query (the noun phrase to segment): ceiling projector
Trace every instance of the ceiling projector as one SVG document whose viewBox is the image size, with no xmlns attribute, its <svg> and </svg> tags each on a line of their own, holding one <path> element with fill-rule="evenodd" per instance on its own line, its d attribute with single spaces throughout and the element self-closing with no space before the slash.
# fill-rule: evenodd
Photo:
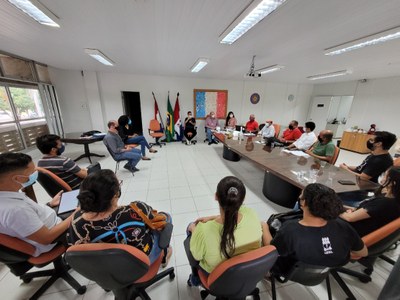
<svg viewBox="0 0 400 300">
<path fill-rule="evenodd" d="M 256 78 L 257 77 L 261 77 L 262 74 L 259 72 L 255 71 L 255 67 L 254 62 L 256 56 L 254 55 L 252 59 L 252 61 L 250 67 L 249 72 L 245 74 L 245 77 L 252 77 Z"/>
</svg>

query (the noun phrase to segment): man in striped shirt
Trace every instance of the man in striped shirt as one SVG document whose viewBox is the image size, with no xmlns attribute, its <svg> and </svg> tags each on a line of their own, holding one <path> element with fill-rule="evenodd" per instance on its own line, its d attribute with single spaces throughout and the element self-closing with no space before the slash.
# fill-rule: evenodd
<svg viewBox="0 0 400 300">
<path fill-rule="evenodd" d="M 87 175 L 87 169 L 81 169 L 74 161 L 67 157 L 61 156 L 65 148 L 61 141 L 59 136 L 52 134 L 48 134 L 41 136 L 36 139 L 36 144 L 39 150 L 44 154 L 43 158 L 38 161 L 37 166 L 47 169 L 55 174 L 63 180 L 73 189 L 78 189 L 80 185 L 83 180 Z"/>
</svg>

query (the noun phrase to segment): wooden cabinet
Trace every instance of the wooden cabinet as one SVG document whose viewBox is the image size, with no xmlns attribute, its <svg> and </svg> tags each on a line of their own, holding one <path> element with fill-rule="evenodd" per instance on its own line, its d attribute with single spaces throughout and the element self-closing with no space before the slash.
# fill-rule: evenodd
<svg viewBox="0 0 400 300">
<path fill-rule="evenodd" d="M 343 149 L 365 154 L 370 152 L 366 145 L 367 141 L 371 138 L 373 138 L 373 135 L 369 135 L 364 133 L 352 132 L 348 132 L 344 131 L 343 134 L 342 139 L 340 144 L 340 148 Z"/>
</svg>

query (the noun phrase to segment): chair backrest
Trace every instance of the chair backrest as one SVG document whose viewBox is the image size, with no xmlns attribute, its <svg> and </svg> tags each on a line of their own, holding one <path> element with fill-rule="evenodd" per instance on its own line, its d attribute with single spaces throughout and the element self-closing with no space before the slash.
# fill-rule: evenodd
<svg viewBox="0 0 400 300">
<path fill-rule="evenodd" d="M 40 167 L 35 167 L 38 171 L 38 181 L 50 196 L 53 197 L 59 192 L 62 190 L 65 192 L 70 191 L 72 190 L 70 186 L 63 180 L 58 176 L 52 172 L 44 168 Z"/>
<path fill-rule="evenodd" d="M 260 131 L 264 128 L 265 124 L 266 123 L 261 123 L 259 126 L 259 131 Z"/>
<path fill-rule="evenodd" d="M 106 141 L 106 140 L 103 139 L 103 142 L 107 149 L 107 150 L 111 156 L 114 160 L 114 161 L 118 161 L 118 160 L 115 155 L 115 154 L 109 147 Z"/>
<path fill-rule="evenodd" d="M 293 281 L 301 284 L 307 286 L 314 286 L 319 284 L 325 280 L 327 276 L 329 276 L 330 271 L 329 267 L 313 265 L 308 264 L 301 262 L 296 262 L 296 263 L 285 276 L 283 280 L 278 278 L 279 282 Z"/>
<path fill-rule="evenodd" d="M 150 120 L 149 126 L 149 130 L 152 131 L 161 131 L 161 126 L 157 119 L 154 119 Z"/>
<path fill-rule="evenodd" d="M 278 253 L 275 247 L 269 245 L 231 258 L 223 262 L 219 265 L 209 274 L 208 278 L 204 277 L 204 273 L 199 272 L 200 277 L 202 282 L 206 281 L 207 289 L 211 291 L 213 295 L 228 298 L 244 298 L 253 291 L 257 284 L 267 273 L 271 269 L 278 257 Z"/>
<path fill-rule="evenodd" d="M 335 146 L 335 150 L 333 155 L 329 163 L 333 165 L 335 164 L 339 155 L 340 149 L 339 147 Z"/>
<path fill-rule="evenodd" d="M 273 123 L 273 125 L 275 129 L 275 138 L 278 138 L 281 128 L 282 127 L 278 124 Z"/>
<path fill-rule="evenodd" d="M 112 290 L 117 290 L 129 286 L 146 274 L 150 266 L 150 261 L 146 254 L 132 246 L 121 244 L 94 243 L 92 244 L 86 244 L 74 245 L 68 248 L 65 257 L 67 262 L 72 268 L 85 277 L 99 284 L 103 289 Z"/>
</svg>

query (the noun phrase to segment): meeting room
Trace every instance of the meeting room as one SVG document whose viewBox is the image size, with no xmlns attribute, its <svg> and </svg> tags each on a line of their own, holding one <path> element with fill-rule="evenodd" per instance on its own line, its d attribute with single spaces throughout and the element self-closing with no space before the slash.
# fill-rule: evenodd
<svg viewBox="0 0 400 300">
<path fill-rule="evenodd" d="M 0 290 L 3 299 L 162 299 L 175 300 L 198 299 L 333 299 L 387 300 L 400 298 L 400 132 L 396 115 L 400 108 L 400 26 L 400 1 L 345 0 L 327 1 L 305 0 L 210 0 L 196 1 L 174 0 L 65 1 L 59 0 L 5 0 L 0 3 Z"/>
</svg>

